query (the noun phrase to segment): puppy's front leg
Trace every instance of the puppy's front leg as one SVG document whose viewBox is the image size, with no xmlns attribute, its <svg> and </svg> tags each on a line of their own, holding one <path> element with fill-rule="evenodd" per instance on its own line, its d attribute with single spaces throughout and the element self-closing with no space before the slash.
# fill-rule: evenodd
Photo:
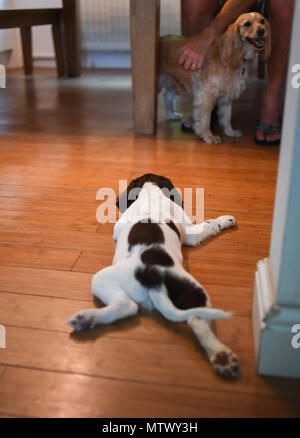
<svg viewBox="0 0 300 438">
<path fill-rule="evenodd" d="M 239 368 L 237 356 L 235 354 L 231 349 L 220 342 L 214 334 L 209 326 L 209 323 L 194 316 L 192 316 L 186 321 L 191 328 L 202 346 L 205 350 L 213 368 L 216 373 L 223 377 L 237 378 L 239 375 Z"/>
<path fill-rule="evenodd" d="M 237 138 L 242 136 L 242 131 L 233 129 L 231 124 L 232 112 L 232 102 L 227 101 L 229 100 L 224 100 L 220 99 L 218 103 L 218 114 L 219 122 L 222 128 L 223 128 L 224 134 L 230 137 L 234 137 Z"/>
<path fill-rule="evenodd" d="M 195 122 L 193 127 L 195 132 L 197 136 L 201 137 L 206 143 L 212 143 L 217 144 L 221 143 L 221 138 L 212 134 L 210 126 L 211 124 L 211 115 L 214 103 L 209 96 L 207 96 L 205 92 L 201 91 L 197 91 L 194 96 L 193 111 L 193 118 Z"/>
<path fill-rule="evenodd" d="M 215 219 L 209 219 L 202 223 L 194 225 L 186 225 L 184 228 L 184 235 L 183 244 L 189 246 L 196 246 L 207 239 L 214 236 L 219 234 L 223 230 L 232 227 L 236 225 L 236 220 L 233 216 L 229 215 L 225 215 L 219 217 Z"/>
</svg>

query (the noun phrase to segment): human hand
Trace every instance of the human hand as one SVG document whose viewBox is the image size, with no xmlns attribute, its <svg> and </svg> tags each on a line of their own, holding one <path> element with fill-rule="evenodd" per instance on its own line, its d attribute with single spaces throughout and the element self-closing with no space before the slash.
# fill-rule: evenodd
<svg viewBox="0 0 300 438">
<path fill-rule="evenodd" d="M 194 37 L 190 38 L 187 44 L 183 47 L 182 51 L 178 60 L 179 64 L 183 65 L 184 69 L 188 70 L 192 70 L 200 69 L 204 62 L 206 54 L 209 48 L 213 42 L 215 38 L 216 34 L 214 29 L 212 26 L 208 26 L 199 34 Z"/>
</svg>

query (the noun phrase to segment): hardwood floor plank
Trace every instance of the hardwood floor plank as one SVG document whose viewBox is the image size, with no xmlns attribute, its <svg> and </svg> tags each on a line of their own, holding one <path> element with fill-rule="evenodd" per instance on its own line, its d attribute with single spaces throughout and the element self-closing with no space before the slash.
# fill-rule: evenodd
<svg viewBox="0 0 300 438">
<path fill-rule="evenodd" d="M 88 248 L 99 250 L 99 248 L 104 248 L 107 252 L 111 251 L 112 256 L 115 248 L 115 244 L 112 238 L 113 228 L 113 224 L 101 225 L 101 231 L 97 232 L 98 233 L 93 232 L 71 231 L 73 230 L 33 227 L 29 227 L 17 226 L 19 227 L 0 226 L 0 243 L 19 244 L 33 246 L 39 246 L 52 247 L 66 249 L 76 249 L 80 250 Z"/>
<path fill-rule="evenodd" d="M 106 251 L 101 251 L 86 249 L 82 251 L 82 253 L 73 268 L 73 271 L 81 272 L 94 273 L 103 268 L 110 265 L 112 262 L 112 256 L 111 247 Z"/>
<path fill-rule="evenodd" d="M 7 330 L 7 349 L 1 353 L 1 363 L 7 365 L 42 370 L 51 372 L 55 371 L 78 374 L 85 376 L 96 376 L 101 378 L 152 384 L 164 386 L 180 387 L 210 391 L 216 377 L 206 359 L 194 340 L 186 338 L 171 344 L 138 341 L 130 339 L 121 339 L 106 337 L 96 337 L 95 334 L 69 336 L 65 333 L 36 330 L 9 326 Z M 273 384 L 256 376 L 253 356 L 249 351 L 249 345 L 245 346 L 244 339 L 249 339 L 251 324 L 247 324 L 243 317 L 235 328 L 235 332 L 229 331 L 223 337 L 235 338 L 240 347 L 238 351 L 242 370 L 242 377 L 237 383 L 218 379 L 218 394 L 229 391 L 231 400 L 239 399 L 240 394 L 247 394 L 256 398 L 258 395 L 270 397 L 269 406 L 265 406 L 266 411 L 271 411 L 273 391 L 279 389 L 283 399 L 294 403 L 300 400 L 295 388 L 300 389 L 300 382 L 286 384 L 283 379 L 279 379 Z M 294 412 L 300 413 L 299 406 Z M 6 380 L 4 371 L 3 380 Z M 224 325 L 221 330 L 225 332 Z M 122 361 L 117 359 L 123 357 Z M 294 391 L 290 392 L 291 387 Z"/>
<path fill-rule="evenodd" d="M 52 269 L 71 270 L 80 253 L 78 250 L 63 249 L 28 246 L 14 245 L 0 244 L 0 264 L 8 266 L 35 267 L 46 269 Z"/>
<path fill-rule="evenodd" d="M 91 294 L 90 287 L 92 275 L 84 273 L 61 271 L 46 269 L 27 268 L 14 266 L 0 266 L 0 289 L 3 291 L 20 293 L 61 298 L 91 300 Z"/>
<path fill-rule="evenodd" d="M 68 319 L 76 312 L 83 308 L 87 308 L 102 307 L 100 302 L 94 302 L 91 294 L 88 296 L 83 295 L 81 299 L 74 297 L 72 299 L 68 298 L 45 297 L 37 295 L 28 295 L 16 293 L 0 292 L 0 321 L 5 325 L 10 325 L 38 329 L 60 331 L 69 333 L 71 329 L 67 324 Z M 174 324 L 165 320 L 163 317 L 156 312 L 149 314 L 142 312 L 136 317 L 119 321 L 111 326 L 107 326 L 99 327 L 99 333 L 103 336 L 111 336 L 119 338 L 128 338 L 138 340 L 156 341 L 159 339 L 164 343 L 177 342 L 179 336 L 187 336 L 193 338 L 192 332 L 187 328 L 185 324 Z M 227 325 L 235 324 L 233 320 L 237 317 L 248 317 L 250 297 L 241 296 L 241 304 L 237 310 L 234 304 L 236 297 L 229 297 L 230 290 L 223 289 L 219 295 L 214 294 L 213 299 L 213 304 L 217 306 L 222 301 L 226 302 L 222 307 L 234 311 L 234 315 Z M 226 294 L 228 297 L 226 301 Z"/>
<path fill-rule="evenodd" d="M 227 392 L 220 392 L 217 397 L 210 391 L 187 388 L 164 386 L 131 382 L 125 382 L 112 379 L 101 379 L 93 377 L 20 368 L 8 367 L 3 378 L 0 382 L 0 410 L 5 410 L 17 416 L 61 417 L 73 417 L 130 418 L 134 417 L 145 418 L 182 418 L 213 417 L 216 409 L 220 417 L 277 416 L 292 416 L 295 411 L 295 407 L 285 400 L 279 400 L 277 404 L 270 406 L 270 400 L 266 397 L 254 396 L 248 397 L 242 393 L 233 397 Z"/>
</svg>

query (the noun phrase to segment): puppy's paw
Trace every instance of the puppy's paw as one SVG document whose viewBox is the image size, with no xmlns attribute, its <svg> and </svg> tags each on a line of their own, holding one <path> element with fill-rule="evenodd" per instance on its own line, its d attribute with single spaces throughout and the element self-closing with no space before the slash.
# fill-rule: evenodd
<svg viewBox="0 0 300 438">
<path fill-rule="evenodd" d="M 215 372 L 222 377 L 227 378 L 238 378 L 240 374 L 239 366 L 237 356 L 230 350 L 222 350 L 215 353 L 210 357 L 210 361 Z"/>
<path fill-rule="evenodd" d="M 242 131 L 238 130 L 227 130 L 223 133 L 226 133 L 224 134 L 230 137 L 237 138 L 238 138 L 242 136 L 243 135 Z"/>
<path fill-rule="evenodd" d="M 218 136 L 211 135 L 209 136 L 204 137 L 204 141 L 209 144 L 218 144 L 222 143 L 222 141 L 220 137 Z"/>
<path fill-rule="evenodd" d="M 89 330 L 93 329 L 95 326 L 95 312 L 92 308 L 91 310 L 82 310 L 75 314 L 70 318 L 68 322 L 71 327 L 76 331 Z"/>
<path fill-rule="evenodd" d="M 223 230 L 234 226 L 238 223 L 237 222 L 234 216 L 228 215 L 225 215 L 218 217 L 216 220 L 221 230 Z"/>
<path fill-rule="evenodd" d="M 206 220 L 204 226 L 204 232 L 205 232 L 211 236 L 213 236 L 219 234 L 221 230 L 221 227 L 217 221 L 218 220 L 208 219 L 210 220 Z"/>
</svg>

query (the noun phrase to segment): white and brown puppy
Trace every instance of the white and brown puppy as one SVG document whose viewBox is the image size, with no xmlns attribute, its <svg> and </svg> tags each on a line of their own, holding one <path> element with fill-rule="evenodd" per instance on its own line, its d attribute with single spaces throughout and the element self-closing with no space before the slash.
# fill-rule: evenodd
<svg viewBox="0 0 300 438">
<path fill-rule="evenodd" d="M 210 128 L 211 120 L 211 113 L 215 105 L 218 107 L 218 114 L 219 122 L 225 134 L 231 137 L 240 137 L 243 132 L 233 129 L 231 123 L 232 101 L 236 100 L 245 89 L 252 62 L 258 52 L 260 60 L 268 60 L 271 50 L 271 31 L 269 23 L 261 14 L 252 12 L 241 15 L 224 33 L 217 38 L 207 52 L 203 67 L 195 71 L 186 71 L 178 62 L 180 53 L 189 40 L 188 38 L 173 36 L 165 36 L 160 39 L 160 90 L 165 89 L 165 102 L 167 113 L 170 119 L 179 120 L 183 116 L 175 111 L 175 96 L 184 93 L 193 96 L 193 110 L 194 132 L 207 143 L 221 143 L 220 137 L 213 135 Z"/>
<path fill-rule="evenodd" d="M 225 377 L 236 377 L 240 374 L 236 355 L 216 338 L 210 329 L 208 320 L 229 317 L 230 313 L 217 309 L 211 308 L 209 297 L 201 285 L 183 268 L 182 245 L 196 246 L 209 237 L 219 234 L 222 230 L 234 226 L 236 222 L 234 216 L 223 216 L 194 226 L 183 210 L 180 195 L 169 179 L 153 174 L 147 174 L 132 181 L 126 192 L 120 195 L 117 204 L 123 214 L 115 224 L 113 237 L 117 244 L 112 266 L 106 267 L 95 274 L 92 280 L 92 293 L 103 302 L 105 307 L 98 309 L 81 310 L 69 319 L 69 324 L 76 330 L 91 329 L 100 324 L 109 324 L 119 319 L 135 315 L 140 309 L 149 310 L 156 309 L 168 320 L 176 322 L 187 322 L 194 332 L 207 353 L 211 363 L 216 372 Z"/>
</svg>

